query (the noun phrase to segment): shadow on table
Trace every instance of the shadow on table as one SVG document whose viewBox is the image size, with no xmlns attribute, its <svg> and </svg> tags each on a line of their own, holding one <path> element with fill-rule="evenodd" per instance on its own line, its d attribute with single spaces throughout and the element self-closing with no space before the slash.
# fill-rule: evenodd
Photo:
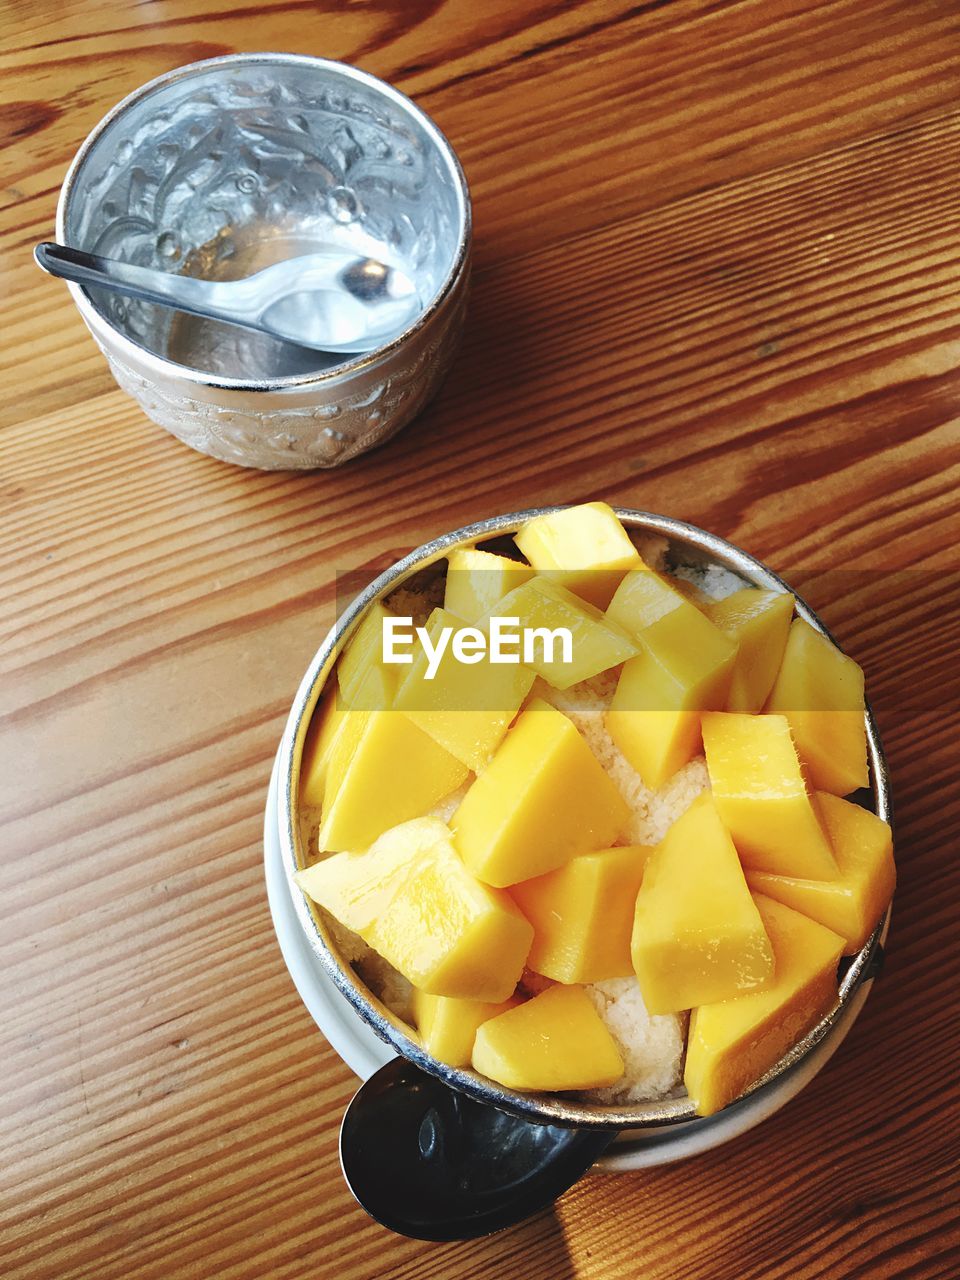
<svg viewBox="0 0 960 1280">
<path fill-rule="evenodd" d="M 489 1237 L 445 1245 L 404 1243 L 410 1248 L 404 1250 L 394 1266 L 378 1272 L 378 1280 L 406 1280 L 415 1270 L 415 1259 L 420 1258 L 425 1264 L 429 1261 L 429 1275 L 448 1277 L 468 1276 L 473 1280 L 511 1280 L 528 1277 L 532 1280 L 576 1280 L 577 1272 L 568 1250 L 563 1226 L 554 1209 L 550 1209 L 521 1224 Z"/>
<path fill-rule="evenodd" d="M 544 396 L 543 383 L 550 375 L 543 369 L 546 340 L 542 325 L 537 323 L 537 293 L 535 281 L 520 281 L 511 289 L 508 300 L 503 299 L 502 282 L 495 274 L 481 273 L 475 277 L 460 348 L 437 398 L 381 448 L 351 463 L 351 470 L 368 469 L 375 476 L 380 470 L 422 466 L 426 455 L 431 462 L 444 453 L 454 456 L 487 440 L 506 448 L 517 433 L 525 411 L 535 413 Z"/>
</svg>

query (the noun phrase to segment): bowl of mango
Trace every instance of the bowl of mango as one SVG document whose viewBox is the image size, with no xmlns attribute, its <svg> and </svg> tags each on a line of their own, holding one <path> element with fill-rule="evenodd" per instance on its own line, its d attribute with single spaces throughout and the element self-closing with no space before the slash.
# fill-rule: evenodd
<svg viewBox="0 0 960 1280">
<path fill-rule="evenodd" d="M 304 677 L 281 746 L 281 843 L 298 920 L 324 967 L 361 1018 L 414 1063 L 479 1100 L 546 1123 L 625 1128 L 700 1122 L 776 1081 L 830 1035 L 879 956 L 896 877 L 885 764 L 859 665 L 836 645 L 814 613 L 768 568 L 722 539 L 679 521 L 595 502 L 504 516 L 442 536 L 389 568 L 344 610 Z"/>
</svg>

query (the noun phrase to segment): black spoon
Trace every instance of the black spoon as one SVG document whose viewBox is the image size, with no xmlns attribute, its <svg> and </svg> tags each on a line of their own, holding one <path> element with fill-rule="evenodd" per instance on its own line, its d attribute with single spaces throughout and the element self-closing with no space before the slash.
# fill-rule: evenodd
<svg viewBox="0 0 960 1280">
<path fill-rule="evenodd" d="M 340 1132 L 340 1164 L 351 1192 L 370 1216 L 395 1233 L 432 1241 L 466 1240 L 499 1231 L 541 1211 L 574 1184 L 617 1136 L 617 1131 L 564 1128 L 525 1121 L 470 1099 L 400 1057 L 389 1062 L 365 1082 L 346 1109 Z"/>
</svg>

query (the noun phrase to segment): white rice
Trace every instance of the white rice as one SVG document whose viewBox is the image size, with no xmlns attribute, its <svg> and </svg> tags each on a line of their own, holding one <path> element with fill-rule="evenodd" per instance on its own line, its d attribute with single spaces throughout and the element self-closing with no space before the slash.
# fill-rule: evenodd
<svg viewBox="0 0 960 1280">
<path fill-rule="evenodd" d="M 651 1015 L 647 1012 L 635 977 L 627 977 L 589 985 L 584 988 L 621 1052 L 625 1068 L 623 1077 L 612 1086 L 585 1092 L 583 1096 L 598 1103 L 619 1104 L 661 1099 L 674 1091 L 681 1081 L 686 1037 L 686 1015 Z"/>
</svg>

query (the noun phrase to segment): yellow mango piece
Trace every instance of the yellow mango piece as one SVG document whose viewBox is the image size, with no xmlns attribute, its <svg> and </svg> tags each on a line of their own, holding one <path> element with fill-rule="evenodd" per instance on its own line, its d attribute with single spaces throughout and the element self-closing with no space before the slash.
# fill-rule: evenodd
<svg viewBox="0 0 960 1280">
<path fill-rule="evenodd" d="M 323 803 L 329 766 L 336 749 L 341 760 L 352 754 L 359 739 L 360 729 L 366 721 L 362 714 L 352 714 L 340 690 L 335 686 L 326 691 L 313 713 L 304 744 L 300 772 L 300 799 L 303 804 L 318 807 Z M 374 709 L 393 700 L 395 687 L 394 677 L 380 664 L 369 664 L 351 685 L 351 699 L 355 707 Z"/>
<path fill-rule="evenodd" d="M 519 625 L 523 630 L 544 629 L 551 631 L 561 628 L 569 630 L 572 640 L 571 662 L 565 661 L 561 645 L 557 642 L 550 650 L 538 639 L 530 656 L 520 655 L 552 687 L 563 689 L 622 663 L 637 652 L 637 646 L 616 626 L 608 622 L 604 614 L 563 587 L 538 576 L 508 594 L 492 611 L 492 616 L 519 619 Z M 489 628 L 489 617 L 478 624 Z"/>
<path fill-rule="evenodd" d="M 678 611 L 682 618 L 691 619 L 702 614 L 690 597 L 695 591 L 693 585 L 682 579 L 671 579 L 646 567 L 640 567 L 625 574 L 606 611 L 606 618 L 638 641 L 648 629 L 669 615 Z"/>
<path fill-rule="evenodd" d="M 408 821 L 385 832 L 362 854 L 334 854 L 295 874 L 295 879 L 304 892 L 328 911 L 347 928 L 365 937 L 375 920 L 387 910 L 400 885 L 418 856 L 449 838 L 449 830 L 440 819 L 427 817 Z"/>
<path fill-rule="evenodd" d="M 625 664 L 605 720 L 610 735 L 648 786 L 657 790 L 700 750 L 700 711 L 725 704 L 738 646 L 685 600 L 683 608 L 672 609 L 640 633 L 640 654 Z"/>
<path fill-rule="evenodd" d="M 502 1002 L 512 994 L 521 975 L 532 938 L 532 929 L 507 894 L 483 884 L 467 870 L 451 844 L 444 844 L 420 860 L 389 905 L 389 910 L 375 921 L 366 940 L 417 987 L 432 994 L 489 1002 Z"/>
<path fill-rule="evenodd" d="M 304 743 L 300 769 L 300 800 L 302 805 L 318 807 L 322 804 L 329 762 L 335 745 L 349 722 L 346 708 L 339 703 L 336 689 L 329 689 L 314 710 Z"/>
<path fill-rule="evenodd" d="M 542 1091 L 579 1090 L 611 1085 L 623 1075 L 623 1062 L 617 1046 L 589 998 L 579 986 L 554 985 L 532 999 L 482 1024 L 477 1030 L 472 1059 L 475 1070 L 509 1088 Z"/>
<path fill-rule="evenodd" d="M 842 796 L 868 785 L 864 690 L 863 672 L 856 662 L 842 653 L 834 644 L 802 619 L 795 619 L 791 626 L 781 667 L 764 710 L 786 715 L 811 787 Z"/>
<path fill-rule="evenodd" d="M 632 937 L 632 959 L 645 1005 L 651 1014 L 671 1013 L 722 1000 L 770 981 L 774 957 L 760 917 L 751 897 L 736 850 L 709 795 L 701 795 L 677 821 L 648 859 L 637 898 Z"/>
<path fill-rule="evenodd" d="M 534 928 L 534 939 L 527 961 L 528 969 L 562 983 L 589 983 L 632 975 L 631 940 L 636 898 L 651 849 L 643 846 L 624 846 L 575 856 L 560 869 L 512 886 L 511 895 Z"/>
<path fill-rule="evenodd" d="M 486 767 L 534 682 L 535 672 L 521 665 L 493 663 L 485 653 L 478 663 L 465 664 L 456 657 L 451 643 L 447 645 L 432 678 L 427 679 L 428 659 L 424 646 L 420 647 L 399 686 L 394 701 L 394 709 L 402 711 L 420 728 L 470 769 L 477 772 Z M 444 609 L 434 609 L 427 622 L 426 629 L 434 646 L 442 629 L 448 626 L 455 633 L 467 624 Z"/>
<path fill-rule="evenodd" d="M 459 548 L 448 554 L 448 568 L 445 585 L 444 608 L 471 625 L 493 611 L 495 607 L 508 593 L 534 576 L 533 568 L 509 558 L 473 548 Z"/>
<path fill-rule="evenodd" d="M 837 966 L 843 946 L 842 938 L 807 917 L 761 895 L 754 897 L 775 954 L 775 977 L 765 989 L 695 1009 L 691 1015 L 684 1078 L 687 1091 L 700 1115 L 711 1115 L 730 1103 L 760 1078 L 834 1006 L 838 997 Z"/>
<path fill-rule="evenodd" d="M 423 1047 L 432 1057 L 453 1067 L 470 1065 L 477 1030 L 482 1023 L 518 1005 L 520 999 L 512 998 L 500 1004 L 432 995 L 413 988 L 413 1007 L 417 1025 Z"/>
<path fill-rule="evenodd" d="M 882 819 L 857 805 L 825 792 L 818 792 L 813 798 L 830 840 L 838 868 L 838 875 L 832 880 L 814 880 L 749 870 L 745 873 L 751 889 L 786 905 L 820 923 L 845 939 L 844 954 L 854 954 L 865 944 L 893 895 L 896 879 L 891 829 Z"/>
<path fill-rule="evenodd" d="M 837 865 L 828 839 L 808 793 L 786 717 L 779 715 L 750 715 L 716 712 L 702 715 L 702 732 L 712 792 L 718 811 L 731 834 L 744 866 L 779 874 L 828 879 L 837 875 Z"/>
<path fill-rule="evenodd" d="M 437 819 L 418 819 L 385 833 L 365 854 L 338 853 L 297 874 L 297 883 L 311 898 L 357 934 L 415 986 L 431 994 L 500 1004 L 514 994 L 534 932 L 508 895 L 481 883 L 466 869 L 451 842 L 448 828 Z"/>
<path fill-rule="evenodd" d="M 521 714 L 487 768 L 471 785 L 451 822 L 456 844 L 467 866 L 485 882 L 501 888 L 548 872 L 581 853 L 610 845 L 629 821 L 630 809 L 573 724 L 565 715 L 537 698 Z"/>
<path fill-rule="evenodd" d="M 524 524 L 515 536 L 516 544 L 532 566 L 599 609 L 605 609 L 626 571 L 643 565 L 642 560 L 619 519 L 605 502 L 592 502 L 536 517 Z"/>
<path fill-rule="evenodd" d="M 463 784 L 470 770 L 413 723 L 406 715 L 394 710 L 346 710 L 345 723 L 331 751 L 328 761 L 318 845 L 321 851 L 365 851 L 385 830 L 428 812 L 439 800 Z"/>
<path fill-rule="evenodd" d="M 380 710 L 391 706 L 398 683 L 400 668 L 383 662 L 382 655 L 383 621 L 395 614 L 378 601 L 374 601 L 368 608 L 349 640 L 337 663 L 337 675 L 342 704 L 351 709 Z"/>
<path fill-rule="evenodd" d="M 725 709 L 733 712 L 758 713 L 762 708 L 772 688 L 782 661 L 794 607 L 794 597 L 782 592 L 745 588 L 721 600 L 704 605 L 704 613 L 713 624 L 737 642 L 739 647 Z"/>
</svg>

